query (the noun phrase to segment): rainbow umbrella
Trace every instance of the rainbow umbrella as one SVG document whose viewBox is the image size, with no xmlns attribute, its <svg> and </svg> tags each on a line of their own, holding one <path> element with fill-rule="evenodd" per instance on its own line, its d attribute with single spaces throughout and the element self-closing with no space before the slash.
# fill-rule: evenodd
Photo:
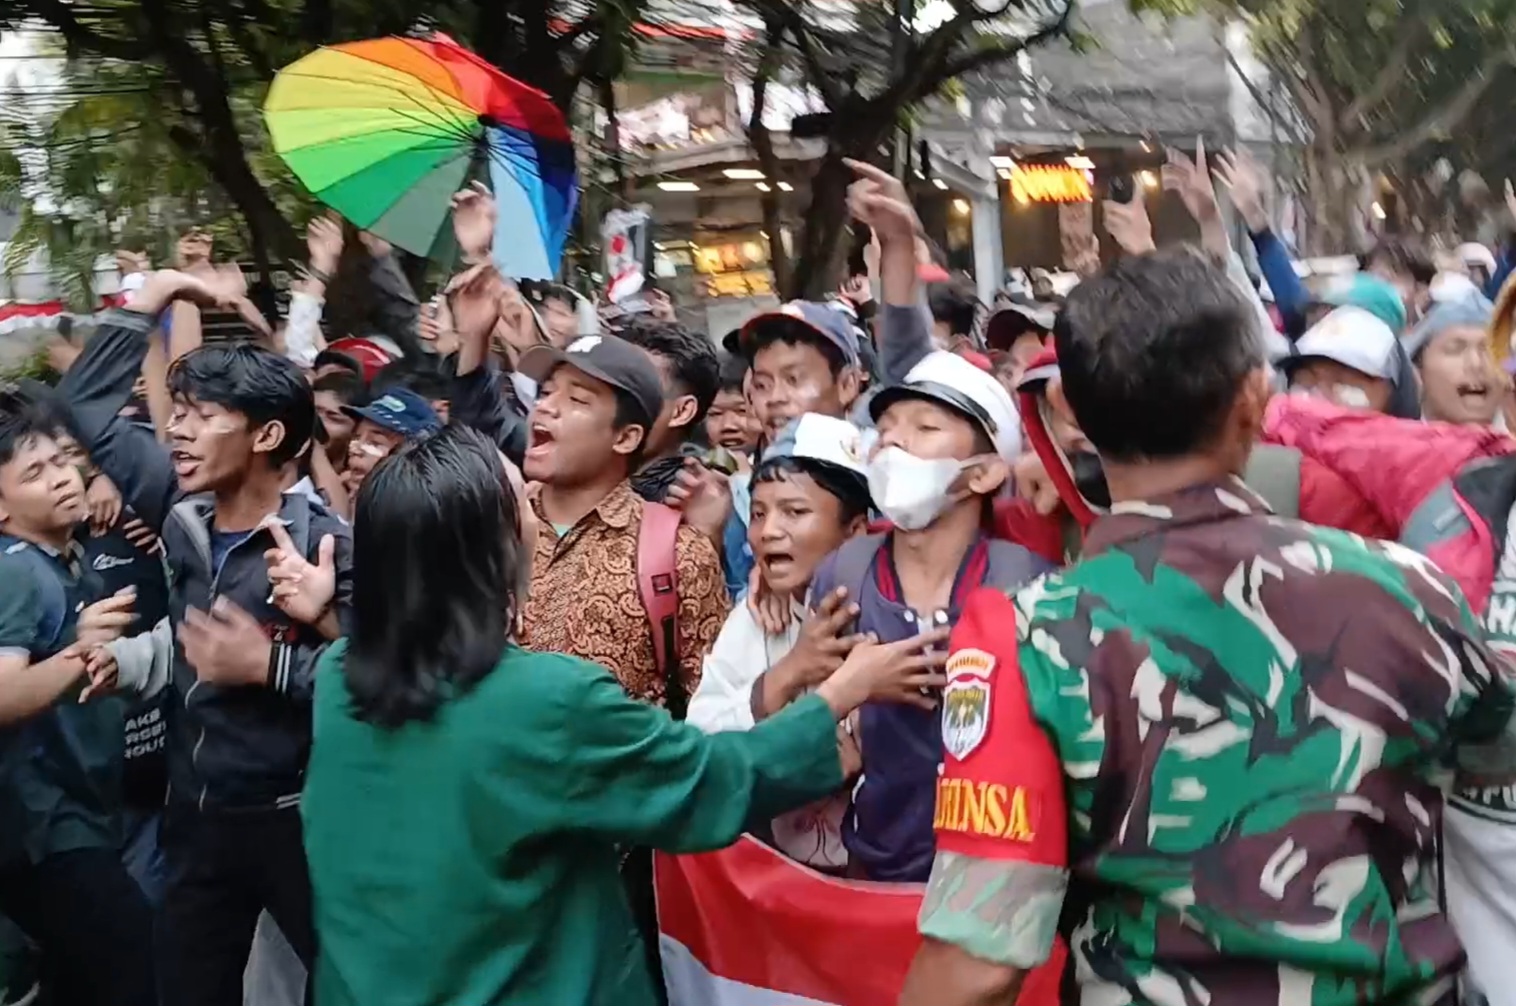
<svg viewBox="0 0 1516 1006">
<path fill-rule="evenodd" d="M 422 39 L 392 37 L 322 47 L 282 70 L 272 84 L 263 110 L 275 149 L 298 178 L 323 202 L 357 225 L 414 254 L 450 262 L 454 251 L 449 198 L 472 178 L 488 177 L 500 211 L 493 256 L 502 273 L 515 278 L 554 279 L 577 198 L 574 149 L 565 119 L 545 94 L 512 79 L 442 34 Z"/>
</svg>

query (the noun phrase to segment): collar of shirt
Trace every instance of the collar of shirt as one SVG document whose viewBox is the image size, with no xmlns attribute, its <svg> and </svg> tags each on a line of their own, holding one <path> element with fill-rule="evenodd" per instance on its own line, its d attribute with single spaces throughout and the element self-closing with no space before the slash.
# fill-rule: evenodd
<svg viewBox="0 0 1516 1006">
<path fill-rule="evenodd" d="M 1091 526 L 1084 544 L 1083 556 L 1088 557 L 1119 546 L 1144 535 L 1243 517 L 1267 515 L 1272 513 L 1266 502 L 1238 478 L 1232 477 L 1221 482 L 1197 484 L 1176 492 L 1141 501 L 1124 501 L 1113 504 L 1109 513 L 1101 517 Z"/>
<path fill-rule="evenodd" d="M 968 593 L 981 585 L 988 570 L 988 545 L 986 536 L 981 532 L 966 552 L 955 576 L 949 607 L 954 614 L 960 609 Z M 886 537 L 883 546 L 878 549 L 873 562 L 873 578 L 883 600 L 904 606 L 906 604 L 895 563 L 893 550 L 894 536 L 893 532 Z"/>
<path fill-rule="evenodd" d="M 640 513 L 642 501 L 633 489 L 630 481 L 626 480 L 615 486 L 586 516 L 595 515 L 600 522 L 611 528 L 621 530 L 628 529 Z M 532 495 L 531 504 L 539 519 L 547 527 L 551 523 L 543 508 L 540 491 Z M 573 527 L 578 527 L 585 521 L 582 517 Z M 572 534 L 572 530 L 562 540 L 568 539 Z"/>
</svg>

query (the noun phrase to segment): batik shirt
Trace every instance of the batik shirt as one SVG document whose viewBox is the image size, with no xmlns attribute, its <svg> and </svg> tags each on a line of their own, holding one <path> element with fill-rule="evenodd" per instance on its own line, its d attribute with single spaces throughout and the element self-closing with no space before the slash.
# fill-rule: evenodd
<svg viewBox="0 0 1516 1006">
<path fill-rule="evenodd" d="M 1061 908 L 1086 1003 L 1340 1006 L 1434 1001 L 1447 989 L 1463 955 L 1438 908 L 1434 842 L 1452 757 L 1463 742 L 1499 742 L 1513 717 L 1513 689 L 1456 586 L 1422 557 L 1400 547 L 1278 518 L 1240 482 L 1231 481 L 1140 504 L 1119 504 L 1091 529 L 1082 561 L 1007 598 L 987 591 L 974 597 L 955 631 L 943 704 L 945 756 L 937 814 L 939 850 L 922 915 L 922 932 L 987 959 L 1025 969 L 1045 956 Z"/>
</svg>

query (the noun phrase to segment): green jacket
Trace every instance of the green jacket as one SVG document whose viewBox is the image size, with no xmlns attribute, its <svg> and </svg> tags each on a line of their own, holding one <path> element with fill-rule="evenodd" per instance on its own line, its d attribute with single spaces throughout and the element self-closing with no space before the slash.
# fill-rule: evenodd
<svg viewBox="0 0 1516 1006">
<path fill-rule="evenodd" d="M 342 670 L 346 641 L 326 653 L 316 675 L 313 746 L 302 807 L 319 948 L 315 987 L 318 1006 L 492 1006 L 652 1006 L 655 992 L 618 876 L 618 843 L 692 853 L 732 843 L 747 825 L 831 794 L 843 784 L 831 712 L 821 699 L 809 696 L 749 732 L 706 735 L 628 696 L 606 669 L 575 658 L 508 648 L 495 670 L 470 691 L 447 702 L 431 721 L 385 730 L 354 719 Z"/>
</svg>

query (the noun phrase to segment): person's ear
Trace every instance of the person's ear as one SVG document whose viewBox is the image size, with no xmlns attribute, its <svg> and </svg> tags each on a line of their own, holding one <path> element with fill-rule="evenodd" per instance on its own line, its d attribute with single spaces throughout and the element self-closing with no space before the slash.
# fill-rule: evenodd
<svg viewBox="0 0 1516 1006">
<path fill-rule="evenodd" d="M 628 457 L 636 453 L 646 439 L 648 428 L 641 424 L 630 424 L 616 431 L 612 444 L 612 448 L 615 453 Z"/>
<path fill-rule="evenodd" d="M 991 497 L 998 493 L 1009 477 L 1010 473 L 1009 465 L 999 455 L 984 455 L 971 461 L 965 471 L 967 476 L 965 484 L 974 495 Z"/>
<path fill-rule="evenodd" d="M 844 367 L 837 380 L 838 394 L 839 400 L 845 411 L 850 409 L 859 396 L 861 389 L 861 371 L 855 367 Z"/>
<path fill-rule="evenodd" d="M 845 536 L 849 539 L 860 535 L 866 533 L 868 526 L 868 518 L 867 514 L 859 514 L 846 524 L 844 530 Z"/>
<path fill-rule="evenodd" d="M 688 427 L 693 426 L 698 410 L 698 401 L 693 395 L 683 395 L 675 399 L 672 405 L 668 426 L 672 428 Z"/>
<path fill-rule="evenodd" d="M 286 429 L 281 421 L 276 420 L 266 423 L 258 429 L 255 435 L 253 445 L 254 453 L 270 453 L 278 449 L 286 437 Z"/>
<path fill-rule="evenodd" d="M 1268 368 L 1258 367 L 1245 377 L 1229 418 L 1226 434 L 1229 440 L 1240 447 L 1245 454 L 1262 436 L 1266 410 L 1273 393 Z"/>
</svg>

